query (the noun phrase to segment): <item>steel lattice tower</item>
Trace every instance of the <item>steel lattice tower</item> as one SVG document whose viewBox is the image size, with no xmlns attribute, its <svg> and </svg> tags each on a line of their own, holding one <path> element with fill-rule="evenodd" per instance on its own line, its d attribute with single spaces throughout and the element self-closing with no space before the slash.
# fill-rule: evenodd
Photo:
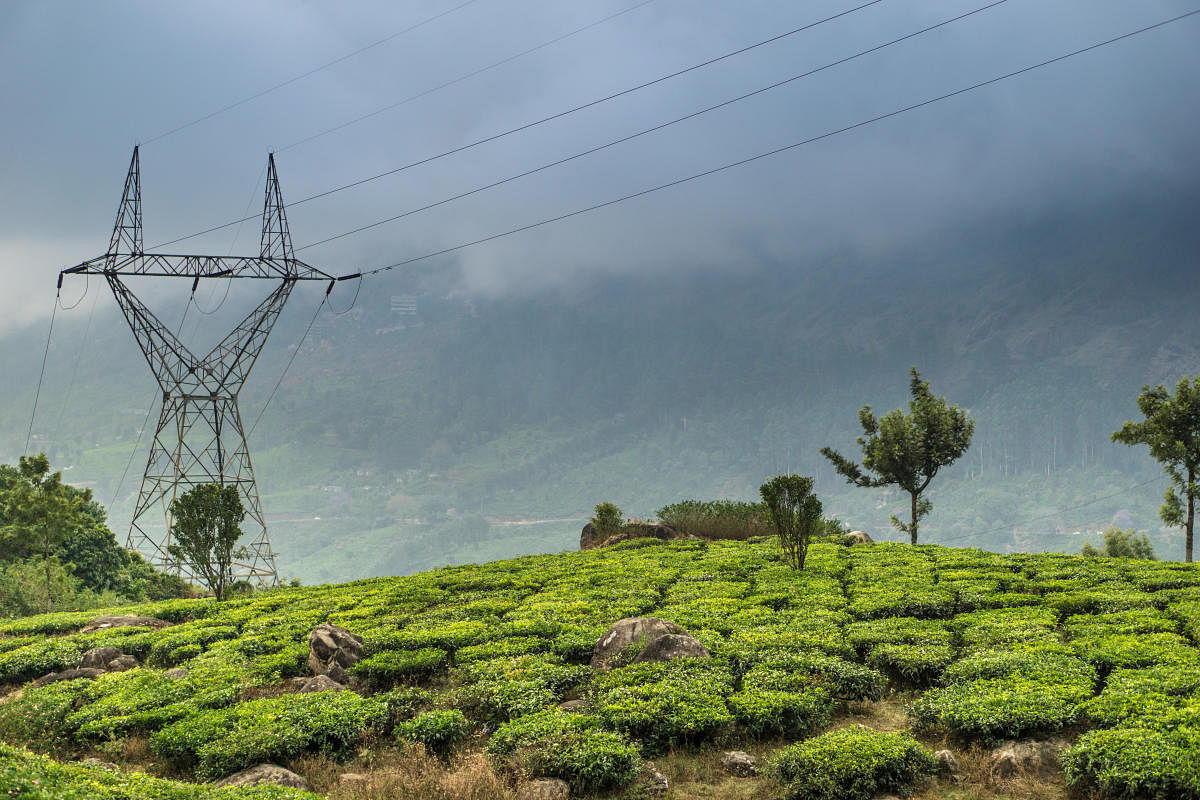
<svg viewBox="0 0 1200 800">
<path fill-rule="evenodd" d="M 143 247 L 139 153 L 135 146 L 110 242 L 104 255 L 64 270 L 63 274 L 101 275 L 108 283 L 162 391 L 162 403 L 126 545 L 145 554 L 156 567 L 196 577 L 168 553 L 172 524 L 169 506 L 172 499 L 196 485 L 208 483 L 237 486 L 247 513 L 243 526 L 251 559 L 234 564 L 233 578 L 274 585 L 279 579 L 238 407 L 238 395 L 296 283 L 303 280 L 333 281 L 332 276 L 295 259 L 273 157 L 269 155 L 259 256 L 213 256 L 146 253 Z M 193 294 L 201 277 L 255 278 L 279 282 L 272 292 L 205 356 L 194 355 L 125 285 L 124 276 L 191 278 Z"/>
</svg>

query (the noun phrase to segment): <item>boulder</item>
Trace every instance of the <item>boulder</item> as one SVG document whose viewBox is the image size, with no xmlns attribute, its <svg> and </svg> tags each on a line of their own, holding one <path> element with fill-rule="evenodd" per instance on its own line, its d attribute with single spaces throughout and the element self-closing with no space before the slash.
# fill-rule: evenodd
<svg viewBox="0 0 1200 800">
<path fill-rule="evenodd" d="M 859 544 L 872 544 L 873 540 L 868 534 L 860 530 L 855 530 L 845 534 L 845 538 L 848 543 L 852 545 Z"/>
<path fill-rule="evenodd" d="M 990 777 L 997 779 L 1009 778 L 1020 775 L 1032 775 L 1043 771 L 1056 769 L 1059 764 L 1059 756 L 1068 743 L 1063 739 L 1052 739 L 1044 741 L 1027 741 L 1023 742 L 1011 741 L 1004 742 L 990 753 L 988 768 Z"/>
<path fill-rule="evenodd" d="M 308 636 L 310 651 L 308 666 L 313 675 L 328 675 L 332 680 L 344 685 L 349 681 L 345 669 L 358 662 L 362 657 L 362 637 L 357 635 L 342 627 L 327 622 L 315 627 Z"/>
<path fill-rule="evenodd" d="M 326 691 L 343 691 L 346 687 L 342 684 L 335 681 L 327 675 L 318 675 L 304 680 L 303 684 L 295 691 L 301 693 L 308 693 Z"/>
<path fill-rule="evenodd" d="M 591 667 L 599 669 L 607 669 L 609 662 L 631 644 L 641 641 L 647 646 L 655 639 L 668 634 L 686 634 L 685 629 L 668 621 L 651 617 L 634 617 L 620 620 L 612 625 L 606 633 L 600 637 L 594 646 Z"/>
<path fill-rule="evenodd" d="M 271 784 L 310 791 L 310 787 L 305 779 L 299 775 L 278 765 L 269 763 L 261 763 L 214 782 L 213 786 L 221 787 L 237 787 L 254 786 L 262 784 Z"/>
<path fill-rule="evenodd" d="M 649 797 L 660 797 L 666 794 L 669 788 L 669 782 L 665 775 L 652 764 L 646 763 L 645 773 L 647 781 L 645 790 L 645 794 Z"/>
<path fill-rule="evenodd" d="M 570 795 L 568 782 L 555 778 L 546 778 L 529 781 L 523 784 L 517 792 L 517 800 L 566 800 Z"/>
<path fill-rule="evenodd" d="M 105 673 L 105 670 L 93 668 L 76 668 L 57 672 L 53 672 L 43 676 L 33 681 L 31 685 L 34 687 L 39 687 L 47 685 L 51 683 L 82 678 L 93 679 Z"/>
<path fill-rule="evenodd" d="M 709 650 L 697 640 L 686 633 L 677 634 L 673 633 L 661 636 L 647 643 L 634 659 L 632 663 L 653 662 L 659 662 L 685 658 L 707 658 L 711 655 Z"/>
<path fill-rule="evenodd" d="M 592 523 L 588 522 L 583 528 L 581 533 L 579 550 L 583 551 L 592 549 L 602 544 L 600 534 Z"/>
<path fill-rule="evenodd" d="M 140 626 L 157 628 L 170 627 L 171 623 L 161 619 L 150 617 L 130 615 L 103 615 L 93 620 L 80 631 L 84 633 L 105 629 L 119 627 Z"/>
<path fill-rule="evenodd" d="M 187 677 L 189 670 L 181 667 L 177 667 L 164 671 L 162 676 L 174 680 L 178 680 Z"/>
<path fill-rule="evenodd" d="M 112 647 L 97 647 L 89 650 L 84 653 L 79 664 L 80 667 L 107 670 L 109 662 L 125 655 L 119 649 Z"/>
<path fill-rule="evenodd" d="M 107 667 L 107 671 L 112 672 L 116 672 L 123 671 L 134 668 L 138 665 L 136 658 L 130 655 L 123 654 L 108 663 Z"/>
<path fill-rule="evenodd" d="M 559 708 L 566 712 L 575 713 L 582 713 L 588 711 L 588 701 L 584 699 L 571 699 L 563 702 L 559 704 Z"/>
<path fill-rule="evenodd" d="M 757 775 L 757 759 L 744 751 L 725 751 L 722 756 L 721 763 L 726 772 L 736 777 L 751 777 Z"/>
<path fill-rule="evenodd" d="M 933 753 L 938 763 L 939 771 L 945 774 L 957 774 L 960 770 L 959 762 L 953 752 L 947 749 L 943 749 Z"/>
</svg>

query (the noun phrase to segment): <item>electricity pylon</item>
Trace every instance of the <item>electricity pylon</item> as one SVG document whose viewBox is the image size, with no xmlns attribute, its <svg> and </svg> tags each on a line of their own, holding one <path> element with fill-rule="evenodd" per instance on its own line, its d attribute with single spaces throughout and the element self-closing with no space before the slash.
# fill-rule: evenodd
<svg viewBox="0 0 1200 800">
<path fill-rule="evenodd" d="M 274 586 L 279 578 L 238 409 L 238 394 L 298 280 L 326 280 L 333 287 L 333 277 L 295 258 L 273 157 L 269 155 L 259 256 L 216 256 L 146 253 L 143 248 L 139 152 L 135 146 L 108 250 L 101 256 L 62 271 L 59 282 L 65 274 L 102 275 L 110 287 L 162 391 L 162 404 L 126 544 L 146 555 L 154 566 L 194 578 L 198 577 L 170 554 L 172 527 L 170 504 L 176 496 L 201 483 L 236 485 L 248 515 L 243 524 L 249 558 L 234 564 L 232 577 Z M 205 356 L 194 355 L 127 287 L 124 276 L 191 278 L 193 294 L 201 277 L 255 278 L 279 282 L 272 292 Z"/>
</svg>

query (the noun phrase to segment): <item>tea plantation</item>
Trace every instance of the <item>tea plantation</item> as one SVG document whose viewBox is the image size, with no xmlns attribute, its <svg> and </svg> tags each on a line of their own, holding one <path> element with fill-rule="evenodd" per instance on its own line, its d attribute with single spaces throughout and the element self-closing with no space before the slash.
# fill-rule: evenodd
<svg viewBox="0 0 1200 800">
<path fill-rule="evenodd" d="M 927 787 L 939 779 L 931 749 L 1058 735 L 1072 742 L 1060 758 L 1066 784 L 1080 794 L 1117 798 L 1200 798 L 1200 569 L 1193 565 L 1047 554 L 1002 555 L 932 546 L 815 544 L 802 573 L 783 565 L 774 540 L 662 542 L 644 538 L 587 552 L 537 556 L 340 585 L 281 589 L 229 601 L 176 600 L 125 609 L 54 614 L 0 622 L 0 793 L 31 797 L 191 798 L 195 797 L 312 798 L 297 789 L 198 787 L 263 761 L 302 767 L 322 755 L 331 763 L 419 743 L 436 755 L 478 750 L 507 778 L 558 777 L 570 784 L 572 796 L 646 797 L 646 763 L 670 754 L 748 746 L 775 753 L 760 768 L 768 796 L 783 798 L 866 798 Z M 636 663 L 631 652 L 605 673 L 588 666 L 595 642 L 616 619 L 655 616 L 681 625 L 711 651 L 712 658 Z M 286 679 L 307 674 L 308 632 L 326 621 L 361 635 L 364 658 L 349 670 L 353 691 L 294 693 Z M 29 682 L 52 671 L 75 668 L 85 650 L 109 645 L 138 658 L 138 668 L 34 687 Z M 899 692 L 907 703 L 907 732 L 880 732 L 844 724 L 849 708 Z M 134 739 L 145 743 L 152 776 L 69 763 L 90 755 L 108 758 Z M 142 614 L 174 623 L 162 629 L 128 627 L 78 632 L 102 613 Z"/>
</svg>

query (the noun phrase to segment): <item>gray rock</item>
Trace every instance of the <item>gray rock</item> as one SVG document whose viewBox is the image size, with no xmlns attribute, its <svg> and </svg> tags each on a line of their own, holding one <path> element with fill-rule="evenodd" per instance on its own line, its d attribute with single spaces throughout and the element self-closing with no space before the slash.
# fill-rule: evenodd
<svg viewBox="0 0 1200 800">
<path fill-rule="evenodd" d="M 327 675 L 318 675 L 311 678 L 305 679 L 304 683 L 296 690 L 300 693 L 307 693 L 327 691 L 344 691 L 346 687 L 342 684 L 335 681 Z"/>
<path fill-rule="evenodd" d="M 159 618 L 130 615 L 103 615 L 93 620 L 84 627 L 81 632 L 87 632 L 118 627 L 140 626 L 156 628 L 163 628 L 172 624 Z"/>
<path fill-rule="evenodd" d="M 669 782 L 665 775 L 652 764 L 647 763 L 645 770 L 647 781 L 645 792 L 648 797 L 660 797 L 666 794 L 669 788 Z"/>
<path fill-rule="evenodd" d="M 525 783 L 518 789 L 517 800 L 567 800 L 570 794 L 567 782 L 557 778 L 536 779 Z"/>
<path fill-rule="evenodd" d="M 642 642 L 647 646 L 654 640 L 668 634 L 686 634 L 685 629 L 668 621 L 651 617 L 635 617 L 620 620 L 612 625 L 608 631 L 598 639 L 594 647 L 591 666 L 598 669 L 607 669 L 610 661 L 635 642 Z"/>
<path fill-rule="evenodd" d="M 30 685 L 34 687 L 39 687 L 47 685 L 51 683 L 82 678 L 93 679 L 103 674 L 105 670 L 93 668 L 75 668 L 57 672 L 53 672 L 34 680 Z"/>
<path fill-rule="evenodd" d="M 647 643 L 638 655 L 634 658 L 632 663 L 659 662 L 685 658 L 707 658 L 711 655 L 709 650 L 697 640 L 688 634 L 667 634 L 659 637 Z"/>
<path fill-rule="evenodd" d="M 955 755 L 949 749 L 943 749 L 933 753 L 937 760 L 940 772 L 950 774 L 957 774 L 960 770 L 960 765 Z"/>
<path fill-rule="evenodd" d="M 601 545 L 602 543 L 600 535 L 593 523 L 589 522 L 583 527 L 580 538 L 580 551 L 590 550 Z"/>
<path fill-rule="evenodd" d="M 575 699 L 565 701 L 559 704 L 559 708 L 567 712 L 585 712 L 588 708 L 588 701 L 584 699 Z"/>
<path fill-rule="evenodd" d="M 118 672 L 128 670 L 138 666 L 138 662 L 132 655 L 122 654 L 105 665 L 108 672 Z"/>
<path fill-rule="evenodd" d="M 109 662 L 125 655 L 121 651 L 114 647 L 97 647 L 89 650 L 84 653 L 79 663 L 79 667 L 107 670 Z"/>
<path fill-rule="evenodd" d="M 1025 742 L 1009 741 L 1003 743 L 991 752 L 988 766 L 989 774 L 994 780 L 1035 774 L 1041 771 L 1044 765 L 1042 742 Z"/>
<path fill-rule="evenodd" d="M 189 670 L 181 667 L 170 669 L 163 672 L 163 676 L 170 679 L 176 680 L 184 678 L 189 674 Z"/>
<path fill-rule="evenodd" d="M 105 761 L 95 757 L 89 757 L 81 760 L 79 763 L 87 766 L 105 769 L 111 771 L 115 771 L 119 770 L 118 765 L 112 762 Z"/>
<path fill-rule="evenodd" d="M 744 751 L 725 751 L 722 756 L 721 762 L 724 769 L 730 774 L 737 777 L 751 777 L 757 775 L 757 759 Z"/>
<path fill-rule="evenodd" d="M 308 639 L 310 650 L 308 666 L 313 675 L 325 675 L 340 684 L 347 684 L 348 678 L 345 669 L 358 662 L 362 657 L 362 637 L 340 626 L 328 623 L 324 623 L 315 627 L 310 633 Z"/>
<path fill-rule="evenodd" d="M 846 540 L 851 544 L 872 544 L 873 540 L 868 534 L 860 530 L 854 530 L 845 535 Z"/>
<path fill-rule="evenodd" d="M 278 765 L 267 763 L 261 763 L 214 782 L 213 786 L 221 787 L 236 787 L 253 786 L 263 784 L 272 784 L 306 790 L 310 790 L 307 781 L 299 775 Z"/>
</svg>

